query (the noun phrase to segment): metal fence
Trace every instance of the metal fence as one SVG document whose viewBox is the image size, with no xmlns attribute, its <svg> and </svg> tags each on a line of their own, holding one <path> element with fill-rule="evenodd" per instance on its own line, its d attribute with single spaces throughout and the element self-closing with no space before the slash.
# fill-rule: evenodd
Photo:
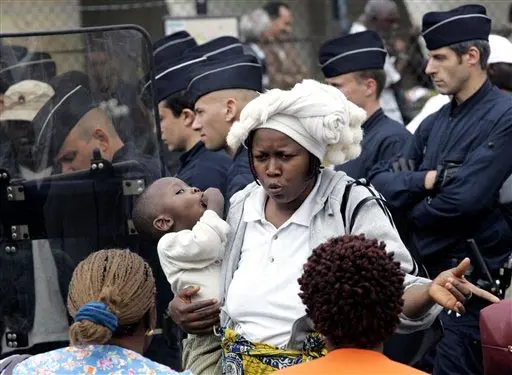
<svg viewBox="0 0 512 375">
<path fill-rule="evenodd" d="M 69 28 L 110 24 L 131 23 L 138 24 L 148 30 L 154 41 L 164 35 L 163 18 L 170 13 L 171 16 L 189 16 L 195 13 L 195 0 L 68 0 L 32 0 L 28 1 L 10 0 L 0 0 L 0 32 L 14 32 Z M 364 8 L 365 0 L 286 0 L 294 15 L 294 45 L 302 61 L 310 70 L 312 77 L 322 79 L 317 60 L 317 52 L 323 41 L 340 34 L 341 25 L 357 21 Z M 397 34 L 398 38 L 404 42 L 405 48 L 398 50 L 396 45 L 390 45 L 391 52 L 405 56 L 412 56 L 408 65 L 404 70 L 402 85 L 405 90 L 417 85 L 428 86 L 428 79 L 422 74 L 424 55 L 421 39 L 410 33 L 413 25 L 419 26 L 423 13 L 433 10 L 444 10 L 475 1 L 468 0 L 397 0 L 401 13 L 400 28 Z M 207 16 L 240 16 L 263 5 L 266 0 L 207 0 Z M 487 7 L 488 13 L 492 19 L 495 31 L 507 35 L 510 31 L 509 14 L 511 1 L 496 0 L 478 1 Z M 68 69 L 66 65 L 74 51 L 80 48 L 79 42 L 66 37 L 60 43 L 52 39 L 52 44 L 39 45 L 54 57 L 60 70 L 64 71 Z M 77 53 L 75 59 L 80 59 L 82 55 Z M 74 65 L 81 63 L 75 60 Z"/>
</svg>

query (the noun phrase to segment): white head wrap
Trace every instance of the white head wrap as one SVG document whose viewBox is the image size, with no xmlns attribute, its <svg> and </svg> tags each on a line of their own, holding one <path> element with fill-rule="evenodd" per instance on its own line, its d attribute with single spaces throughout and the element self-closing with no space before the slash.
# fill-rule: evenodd
<svg viewBox="0 0 512 375">
<path fill-rule="evenodd" d="M 227 137 L 228 146 L 235 150 L 245 141 L 252 130 L 264 128 L 277 130 L 287 135 L 321 160 L 334 164 L 339 164 L 359 156 L 361 149 L 362 131 L 361 126 L 366 118 L 366 112 L 346 99 L 339 89 L 313 80 L 306 80 L 296 85 L 290 90 L 273 89 L 259 96 L 247 104 L 241 112 L 240 121 L 234 123 Z"/>
</svg>

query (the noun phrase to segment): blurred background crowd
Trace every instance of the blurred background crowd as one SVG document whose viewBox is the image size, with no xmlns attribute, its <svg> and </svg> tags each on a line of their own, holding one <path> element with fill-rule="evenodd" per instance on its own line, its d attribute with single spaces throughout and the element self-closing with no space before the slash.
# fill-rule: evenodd
<svg viewBox="0 0 512 375">
<path fill-rule="evenodd" d="M 238 37 L 246 44 L 246 48 L 257 56 L 265 64 L 266 72 L 264 83 L 266 87 L 290 88 L 296 82 L 305 77 L 322 78 L 317 56 L 320 44 L 333 37 L 370 28 L 377 31 L 385 41 L 391 62 L 387 66 L 387 89 L 382 104 L 389 116 L 407 125 L 419 111 L 427 99 L 434 94 L 430 81 L 424 73 L 425 48 L 419 34 L 419 25 L 423 14 L 428 11 L 445 10 L 471 2 L 464 0 L 433 1 L 397 0 L 396 7 L 384 7 L 358 0 L 291 0 L 286 2 L 287 7 L 273 6 L 264 9 L 265 0 L 168 0 L 152 1 L 130 0 L 35 0 L 31 1 L 1 0 L 0 5 L 0 29 L 1 33 L 38 31 L 121 24 L 138 24 L 148 31 L 152 40 L 156 41 L 165 34 L 165 18 L 181 19 L 198 16 L 213 19 L 220 17 L 238 17 Z M 50 55 L 62 72 L 70 69 L 65 65 L 76 65 L 70 55 L 75 55 L 76 60 L 83 58 L 78 42 L 69 37 L 63 38 L 60 42 L 53 37 L 50 45 L 37 46 L 41 51 Z M 511 37 L 510 6 L 509 1 L 479 1 L 486 7 L 493 24 L 492 33 Z"/>
</svg>

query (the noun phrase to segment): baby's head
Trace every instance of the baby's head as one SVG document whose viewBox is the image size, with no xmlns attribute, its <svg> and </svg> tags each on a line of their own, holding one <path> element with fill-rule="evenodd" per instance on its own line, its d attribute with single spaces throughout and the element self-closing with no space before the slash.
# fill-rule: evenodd
<svg viewBox="0 0 512 375">
<path fill-rule="evenodd" d="M 199 189 L 190 187 L 180 179 L 168 177 L 159 179 L 150 185 L 137 200 L 135 206 L 133 213 L 133 220 L 135 228 L 142 234 L 151 236 L 154 239 L 160 239 L 165 233 L 176 232 L 187 229 L 191 229 L 200 219 L 206 209 L 206 205 L 202 200 L 203 194 Z"/>
</svg>

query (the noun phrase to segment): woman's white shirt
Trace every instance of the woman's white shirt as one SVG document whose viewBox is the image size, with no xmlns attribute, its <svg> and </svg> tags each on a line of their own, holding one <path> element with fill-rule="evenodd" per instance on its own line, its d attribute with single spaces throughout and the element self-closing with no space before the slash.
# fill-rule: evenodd
<svg viewBox="0 0 512 375">
<path fill-rule="evenodd" d="M 244 203 L 243 221 L 247 223 L 238 268 L 235 272 L 226 299 L 226 311 L 236 324 L 236 331 L 250 341 L 264 343 L 283 348 L 289 341 L 293 324 L 296 320 L 305 315 L 305 307 L 300 299 L 298 279 L 302 274 L 303 266 L 312 252 L 309 246 L 311 220 L 316 213 L 314 204 L 321 178 L 319 178 L 313 190 L 299 208 L 280 228 L 276 228 L 265 219 L 264 209 L 267 196 L 262 188 L 254 190 Z"/>
</svg>

